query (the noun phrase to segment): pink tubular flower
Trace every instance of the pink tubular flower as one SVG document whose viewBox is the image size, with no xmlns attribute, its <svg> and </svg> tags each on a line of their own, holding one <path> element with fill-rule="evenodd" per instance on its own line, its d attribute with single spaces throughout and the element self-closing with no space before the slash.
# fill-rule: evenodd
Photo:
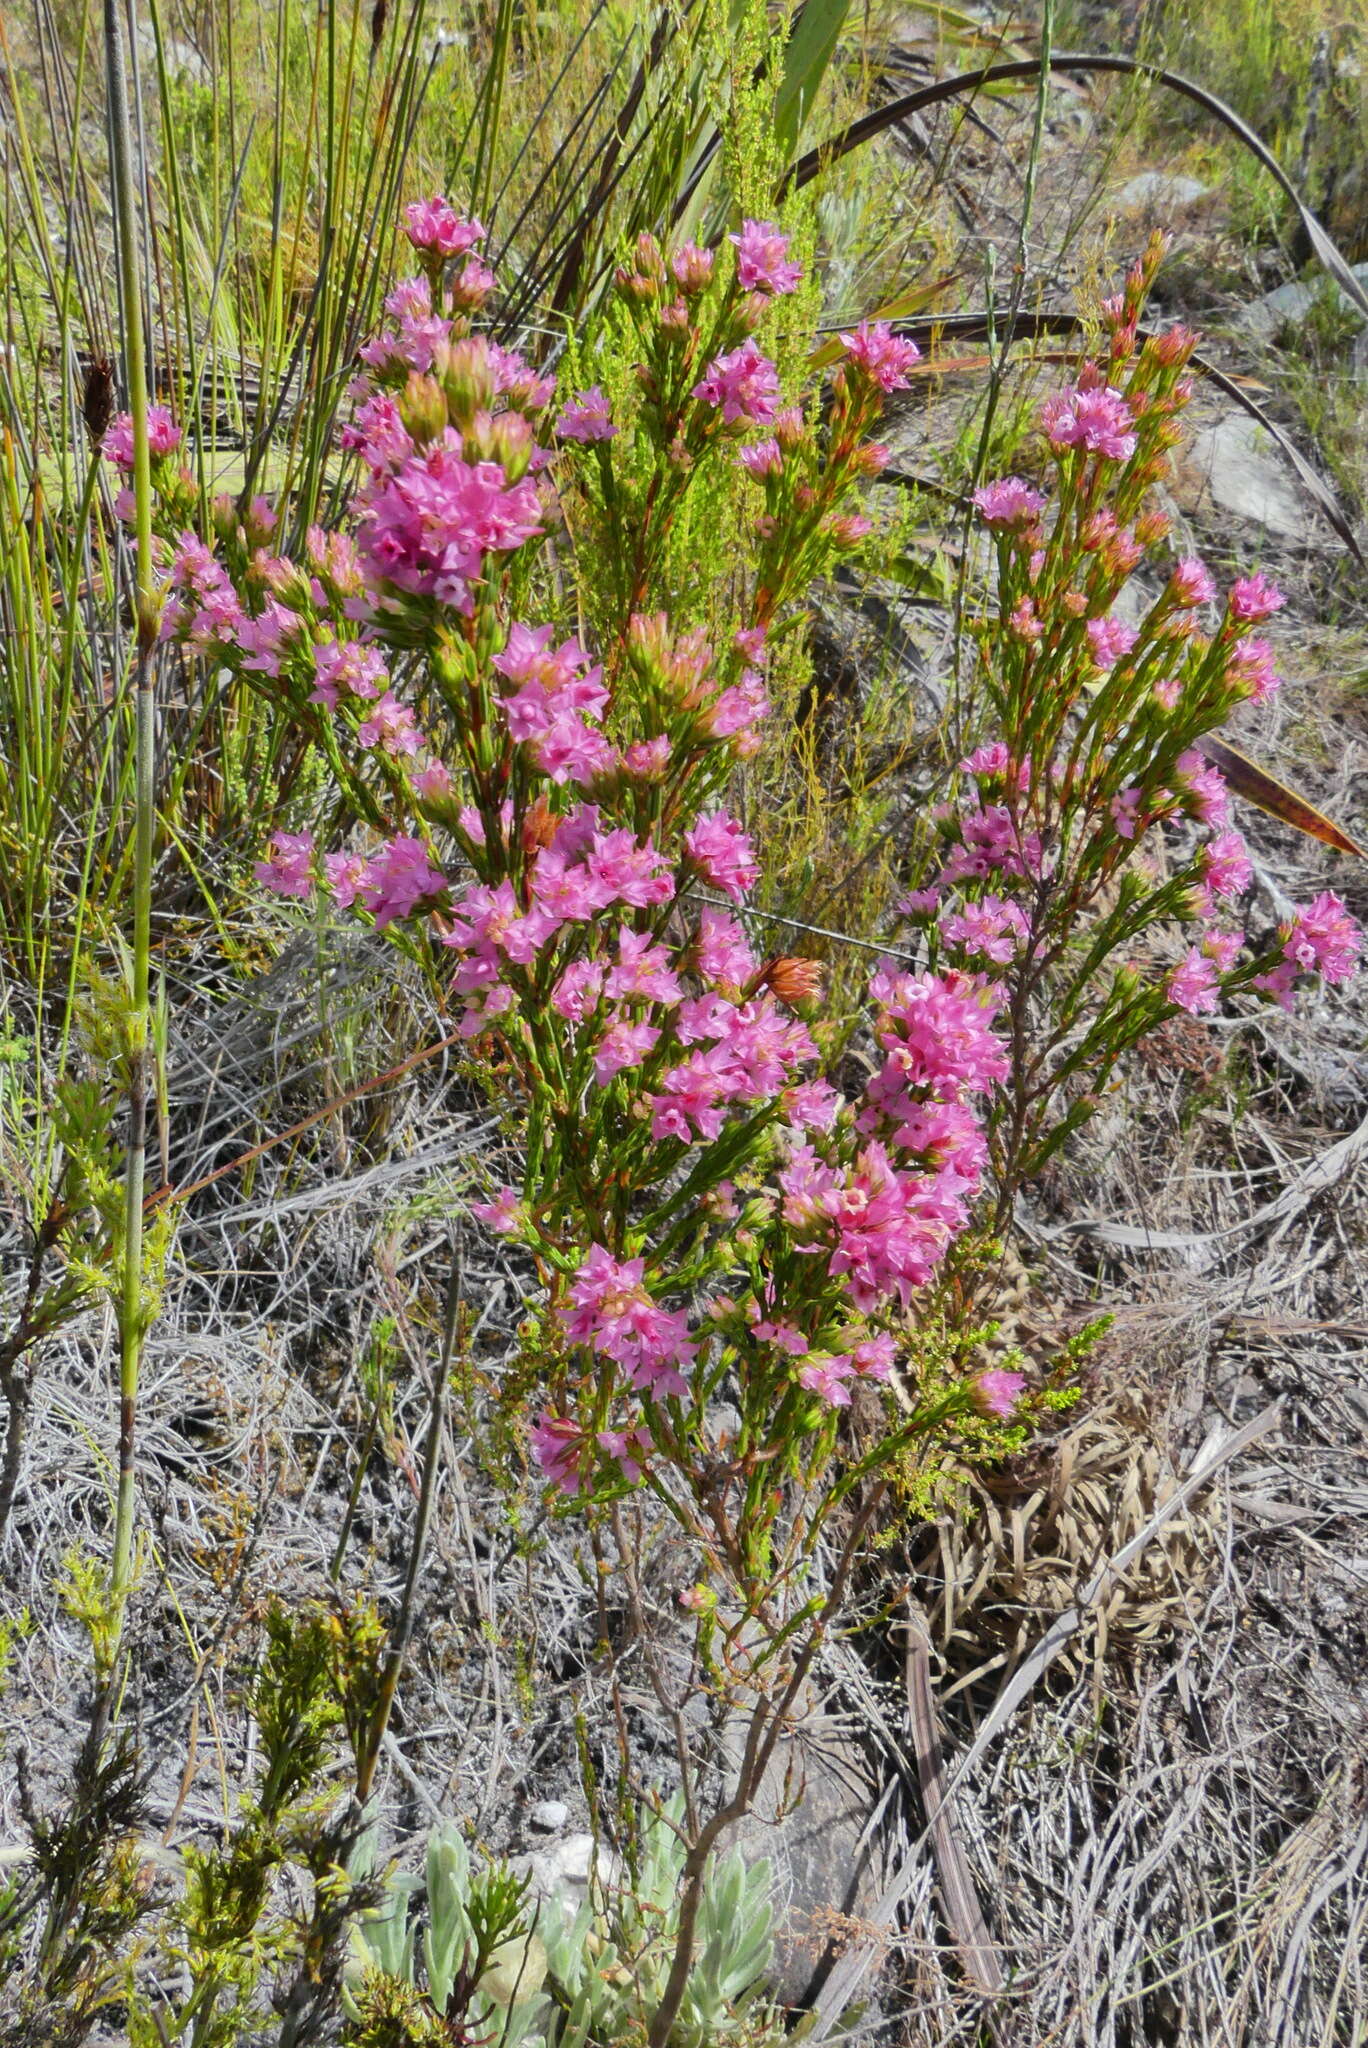
<svg viewBox="0 0 1368 2048">
<path fill-rule="evenodd" d="M 1283 1010 L 1290 1012 L 1294 1007 L 1298 968 L 1294 962 L 1282 960 L 1267 973 L 1254 976 L 1250 986 L 1271 996 Z"/>
<path fill-rule="evenodd" d="M 729 237 L 737 251 L 737 281 L 742 291 L 756 290 L 767 294 L 780 295 L 794 292 L 803 276 L 801 265 L 786 260 L 790 239 L 772 224 L 747 219 L 743 222 L 742 231 Z"/>
<path fill-rule="evenodd" d="M 593 1063 L 597 1084 L 603 1088 L 619 1072 L 640 1065 L 660 1038 L 660 1030 L 644 1022 L 634 1023 L 622 1016 L 609 1023 L 593 1054 Z"/>
<path fill-rule="evenodd" d="M 358 899 L 361 888 L 369 873 L 369 862 L 364 854 L 339 854 L 325 855 L 324 862 L 325 876 L 333 902 L 340 908 L 350 908 Z"/>
<path fill-rule="evenodd" d="M 555 782 L 587 788 L 599 777 L 610 773 L 616 764 L 615 751 L 602 734 L 590 726 L 577 714 L 572 713 L 555 719 L 533 744 L 533 758 L 538 768 Z"/>
<path fill-rule="evenodd" d="M 684 835 L 684 844 L 690 859 L 706 881 L 718 888 L 734 902 L 739 902 L 758 878 L 759 867 L 752 844 L 738 823 L 724 809 L 699 818 L 695 826 Z"/>
<path fill-rule="evenodd" d="M 701 909 L 698 933 L 692 952 L 701 978 L 722 988 L 733 989 L 743 987 L 756 973 L 758 964 L 740 925 L 726 913 L 712 906 Z"/>
<path fill-rule="evenodd" d="M 748 337 L 737 349 L 717 357 L 710 363 L 703 379 L 693 387 L 692 395 L 710 404 L 721 406 L 724 424 L 730 424 L 739 420 L 763 425 L 773 420 L 779 395 L 778 375 L 773 363 L 763 355 L 752 337 Z"/>
<path fill-rule="evenodd" d="M 1261 638 L 1251 638 L 1237 642 L 1230 652 L 1226 670 L 1227 681 L 1234 690 L 1256 703 L 1263 703 L 1277 691 L 1280 680 L 1276 672 L 1274 651 L 1269 642 Z"/>
<path fill-rule="evenodd" d="M 978 778 L 997 779 L 1005 776 L 1010 765 L 1010 756 L 1006 744 L 1000 741 L 980 746 L 959 764 L 962 769 Z"/>
<path fill-rule="evenodd" d="M 1329 983 L 1339 983 L 1351 978 L 1356 971 L 1363 943 L 1363 933 L 1337 894 L 1327 891 L 1318 895 L 1309 906 L 1299 911 L 1284 937 L 1283 956 L 1287 963 L 1305 971 L 1318 973 Z"/>
<path fill-rule="evenodd" d="M 739 449 L 738 460 L 753 478 L 760 481 L 777 476 L 783 471 L 783 454 L 776 439 L 769 438 L 760 442 Z"/>
<path fill-rule="evenodd" d="M 450 797 L 453 791 L 452 777 L 444 762 L 433 759 L 412 775 L 412 785 L 415 795 L 425 802 L 438 802 Z"/>
<path fill-rule="evenodd" d="M 1100 670 L 1107 671 L 1132 651 L 1138 638 L 1136 629 L 1111 615 L 1089 621 L 1085 629 L 1093 661 Z"/>
<path fill-rule="evenodd" d="M 509 1186 L 500 1189 L 491 1202 L 470 1202 L 470 1213 L 498 1236 L 512 1237 L 520 1235 L 527 1222 L 526 1209 L 519 1191 Z"/>
<path fill-rule="evenodd" d="M 933 887 L 927 889 L 912 891 L 894 906 L 899 917 L 911 919 L 927 917 L 938 912 L 941 902 L 940 890 Z"/>
<path fill-rule="evenodd" d="M 682 292 L 689 296 L 695 296 L 705 290 L 711 279 L 714 265 L 713 251 L 690 241 L 679 246 L 670 257 L 671 273 Z"/>
<path fill-rule="evenodd" d="M 809 1349 L 809 1339 L 789 1320 L 781 1318 L 760 1320 L 752 1325 L 752 1334 L 757 1340 L 773 1345 L 795 1357 L 805 1356 Z"/>
<path fill-rule="evenodd" d="M 880 1006 L 875 1035 L 889 1057 L 866 1091 L 871 1104 L 895 1120 L 905 1113 L 908 1089 L 924 1089 L 945 1100 L 959 1100 L 970 1094 L 985 1092 L 1009 1073 L 1009 1063 L 1004 1048 L 989 1026 L 1003 998 L 1000 988 L 978 986 L 965 975 L 911 974 L 884 966 L 870 978 L 870 995 Z"/>
<path fill-rule="evenodd" d="M 1196 1015 L 1213 1013 L 1217 1007 L 1219 987 L 1215 965 L 1197 947 L 1189 949 L 1184 961 L 1168 975 L 1166 989 L 1169 1000 L 1188 1013 Z"/>
<path fill-rule="evenodd" d="M 861 1151 L 852 1167 L 834 1173 L 807 1147 L 798 1147 L 778 1179 L 786 1197 L 783 1214 L 795 1234 L 812 1240 L 812 1250 L 828 1249 L 827 1271 L 833 1279 L 845 1275 L 854 1306 L 863 1313 L 896 1296 L 906 1307 L 913 1289 L 927 1284 L 953 1237 L 963 1228 L 968 1216 L 954 1184 L 941 1174 L 933 1178 L 897 1173 L 884 1146 L 873 1142 Z"/>
<path fill-rule="evenodd" d="M 973 502 L 985 523 L 991 527 L 1018 528 L 1032 524 L 1046 505 L 1046 497 L 1015 476 L 1009 476 L 976 490 L 973 495 Z"/>
<path fill-rule="evenodd" d="M 1260 572 L 1250 577 L 1239 579 L 1232 585 L 1228 595 L 1228 610 L 1231 618 L 1242 623 L 1258 622 L 1271 616 L 1283 607 L 1286 601 L 1283 594 Z"/>
<path fill-rule="evenodd" d="M 561 1015 L 571 1022 L 583 1022 L 597 1007 L 602 993 L 605 970 L 600 963 L 581 959 L 568 963 L 550 996 L 551 1006 Z"/>
<path fill-rule="evenodd" d="M 313 860 L 315 842 L 310 832 L 292 834 L 280 831 L 271 836 L 269 858 L 256 864 L 253 870 L 254 878 L 273 894 L 306 900 L 312 895 L 314 887 Z"/>
<path fill-rule="evenodd" d="M 1196 750 L 1186 750 L 1175 763 L 1176 776 L 1188 813 L 1205 825 L 1219 825 L 1224 823 L 1228 807 L 1228 794 L 1225 780 L 1219 769 L 1209 763 Z"/>
<path fill-rule="evenodd" d="M 660 734 L 651 739 L 632 742 L 623 751 L 623 767 L 628 775 L 644 783 L 658 782 L 663 778 L 670 760 L 672 749 L 668 735 Z"/>
<path fill-rule="evenodd" d="M 357 728 L 356 736 L 358 745 L 365 750 L 378 744 L 384 753 L 396 758 L 416 755 L 422 743 L 422 736 L 416 726 L 412 710 L 398 701 L 387 689 L 372 706 L 367 717 Z"/>
<path fill-rule="evenodd" d="M 840 334 L 839 339 L 851 362 L 879 389 L 886 394 L 907 387 L 907 372 L 920 358 L 921 352 L 914 342 L 897 337 L 887 322 L 870 323 L 865 319 L 852 333 Z"/>
<path fill-rule="evenodd" d="M 496 281 L 493 271 L 476 257 L 468 258 L 450 280 L 449 295 L 451 306 L 455 312 L 472 313 L 480 309 L 493 291 Z"/>
<path fill-rule="evenodd" d="M 149 455 L 153 461 L 165 458 L 179 447 L 182 439 L 181 430 L 168 410 L 160 405 L 152 404 L 147 408 L 147 424 Z M 101 449 L 108 460 L 124 474 L 131 476 L 134 465 L 132 414 L 126 413 L 118 416 L 106 431 Z"/>
<path fill-rule="evenodd" d="M 971 1383 L 970 1398 L 975 1408 L 987 1419 L 1005 1420 L 1010 1418 L 1018 1405 L 1025 1383 L 1024 1374 L 992 1368 L 982 1373 Z"/>
<path fill-rule="evenodd" d="M 385 692 L 389 677 L 383 658 L 376 649 L 354 642 L 323 641 L 314 648 L 315 685 L 309 700 L 335 709 L 342 691 L 366 700 L 378 699 Z"/>
<path fill-rule="evenodd" d="M 1238 896 L 1247 888 L 1252 878 L 1252 869 L 1243 840 L 1234 830 L 1225 830 L 1216 835 L 1202 850 L 1203 881 L 1216 897 Z"/>
<path fill-rule="evenodd" d="M 782 1099 L 786 1121 L 797 1130 L 818 1131 L 832 1131 L 843 1100 L 827 1082 L 818 1079 L 797 1084 L 785 1091 Z"/>
<path fill-rule="evenodd" d="M 610 418 L 608 402 L 599 386 L 595 385 L 578 393 L 562 412 L 556 422 L 555 431 L 559 437 L 585 443 L 605 441 L 616 436 L 618 429 Z"/>
<path fill-rule="evenodd" d="M 205 543 L 188 532 L 181 535 L 170 573 L 170 594 L 163 610 L 158 636 L 164 641 L 178 640 L 203 651 L 237 642 L 245 618 L 233 586 Z"/>
<path fill-rule="evenodd" d="M 601 1451 L 615 1462 L 629 1483 L 635 1484 L 642 1477 L 642 1467 L 638 1459 L 648 1454 L 653 1447 L 649 1432 L 641 1425 L 623 1430 L 602 1429 L 596 1433 L 595 1441 Z"/>
<path fill-rule="evenodd" d="M 1127 460 L 1134 452 L 1137 443 L 1131 406 L 1123 394 L 1107 385 L 1091 389 L 1074 388 L 1046 399 L 1039 417 L 1049 439 L 1056 448 L 1070 447 L 1115 460 Z"/>
<path fill-rule="evenodd" d="M 383 929 L 394 921 L 409 918 L 419 906 L 440 896 L 447 888 L 446 878 L 432 863 L 422 842 L 408 835 L 393 840 L 370 862 L 365 879 L 357 893 L 364 906 L 373 913 L 377 929 Z"/>
<path fill-rule="evenodd" d="M 853 1360 L 847 1355 L 810 1352 L 797 1374 L 799 1382 L 806 1390 L 817 1393 L 828 1406 L 850 1406 L 851 1392 L 848 1383 L 856 1374 Z"/>
<path fill-rule="evenodd" d="M 686 1314 L 664 1310 L 654 1302 L 643 1284 L 644 1258 L 618 1262 L 601 1245 L 594 1244 L 579 1268 L 569 1288 L 570 1311 L 565 1317 L 566 1336 L 571 1342 L 584 1344 L 622 1366 L 634 1386 L 661 1397 L 686 1395 L 687 1384 L 678 1368 L 691 1362 L 697 1349 L 689 1339 Z"/>
<path fill-rule="evenodd" d="M 710 737 L 720 739 L 749 734 L 769 713 L 771 706 L 760 671 L 747 668 L 738 683 L 722 691 L 703 717 L 703 723 Z M 738 752 L 743 750 L 738 741 Z"/>
<path fill-rule="evenodd" d="M 890 1334 L 883 1333 L 856 1343 L 850 1355 L 858 1376 L 883 1382 L 890 1378 L 896 1355 L 896 1342 Z M 849 1332 L 843 1341 L 849 1342 Z"/>
<path fill-rule="evenodd" d="M 568 638 L 553 649 L 551 626 L 534 629 L 516 621 L 510 628 L 505 647 L 491 658 L 493 667 L 508 680 L 520 686 L 517 695 L 506 700 L 504 708 L 513 738 L 522 741 L 548 730 L 557 717 L 573 710 L 600 717 L 609 703 L 609 694 L 602 684 L 602 670 L 575 638 Z"/>
<path fill-rule="evenodd" d="M 478 220 L 466 218 L 456 213 L 445 197 L 435 196 L 429 199 L 412 202 L 404 208 L 404 232 L 415 249 L 447 258 L 465 253 L 485 238 L 485 229 Z"/>
<path fill-rule="evenodd" d="M 582 1464 L 587 1448 L 585 1437 L 579 1425 L 570 1419 L 543 1414 L 532 1427 L 530 1433 L 534 1455 L 544 1478 L 572 1497 L 583 1490 Z"/>
<path fill-rule="evenodd" d="M 670 966 L 670 957 L 666 949 L 653 941 L 649 933 L 639 933 L 624 925 L 619 928 L 617 964 L 606 974 L 605 991 L 609 998 L 647 1000 L 671 1007 L 680 1003 L 684 990 Z"/>
<path fill-rule="evenodd" d="M 995 804 L 962 813 L 957 820 L 960 844 L 952 845 L 944 868 L 938 880 L 942 884 L 971 877 L 983 877 L 996 870 L 1009 875 L 1034 876 L 1040 873 L 1042 850 L 1040 834 L 1033 832 L 1022 833 L 1005 804 Z"/>
<path fill-rule="evenodd" d="M 1209 929 L 1203 937 L 1201 948 L 1203 955 L 1213 961 L 1218 971 L 1223 974 L 1231 972 L 1244 945 L 1244 934 L 1238 930 L 1228 932 Z"/>
<path fill-rule="evenodd" d="M 1203 563 L 1198 558 L 1184 558 L 1177 563 L 1170 578 L 1169 592 L 1175 604 L 1185 609 L 1191 609 L 1215 600 L 1217 586 Z"/>
<path fill-rule="evenodd" d="M 1029 936 L 1029 921 L 1020 907 L 994 895 L 988 895 L 978 902 L 966 902 L 960 912 L 940 917 L 940 933 L 946 942 L 1001 965 L 1009 964 Z"/>
</svg>

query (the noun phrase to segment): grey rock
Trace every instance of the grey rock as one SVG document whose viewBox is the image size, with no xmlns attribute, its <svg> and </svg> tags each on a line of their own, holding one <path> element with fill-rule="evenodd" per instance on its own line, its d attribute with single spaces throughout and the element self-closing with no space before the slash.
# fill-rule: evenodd
<svg viewBox="0 0 1368 2048">
<path fill-rule="evenodd" d="M 749 1862 L 767 1857 L 774 1869 L 775 1954 L 769 1981 L 781 2002 L 795 2008 L 811 2003 L 849 1935 L 849 1922 L 865 1920 L 880 1897 L 887 1875 L 879 1829 L 871 1825 L 880 1792 L 861 1748 L 839 1720 L 814 1708 L 779 1742 L 750 1814 L 728 1833 L 724 1847 L 738 1846 Z M 736 1723 L 736 1748 L 744 1738 L 744 1723 Z"/>
<path fill-rule="evenodd" d="M 1343 313 L 1361 323 L 1365 316 L 1344 290 L 1324 274 L 1307 281 L 1293 281 L 1273 289 L 1242 309 L 1235 323 L 1257 339 L 1271 339 L 1281 328 L 1304 321 L 1323 290 L 1329 288 Z M 1368 288 L 1368 261 L 1352 266 L 1353 274 L 1360 284 Z"/>
<path fill-rule="evenodd" d="M 1162 212 L 1168 214 L 1191 207 L 1210 196 L 1212 188 L 1189 176 L 1161 171 L 1146 171 L 1133 177 L 1112 196 L 1111 206 L 1122 212 Z"/>
<path fill-rule="evenodd" d="M 1197 432 L 1182 461 L 1178 494 L 1194 510 L 1215 508 L 1257 524 L 1286 540 L 1304 545 L 1317 543 L 1322 532 L 1285 459 L 1258 423 L 1242 413 L 1230 413 Z"/>
<path fill-rule="evenodd" d="M 554 1834 L 560 1832 L 565 1826 L 569 1816 L 568 1804 L 559 1800 L 544 1800 L 536 1803 L 529 1809 L 528 1820 L 529 1826 L 540 1832 Z"/>
</svg>

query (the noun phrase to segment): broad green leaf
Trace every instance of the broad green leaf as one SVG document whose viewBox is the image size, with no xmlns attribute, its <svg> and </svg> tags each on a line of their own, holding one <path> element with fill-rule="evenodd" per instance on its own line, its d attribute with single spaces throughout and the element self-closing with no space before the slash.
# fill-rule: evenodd
<svg viewBox="0 0 1368 2048">
<path fill-rule="evenodd" d="M 792 161 L 804 123 L 811 113 L 849 9 L 849 0 L 805 0 L 785 51 L 783 78 L 775 102 L 775 130 L 785 164 Z"/>
</svg>

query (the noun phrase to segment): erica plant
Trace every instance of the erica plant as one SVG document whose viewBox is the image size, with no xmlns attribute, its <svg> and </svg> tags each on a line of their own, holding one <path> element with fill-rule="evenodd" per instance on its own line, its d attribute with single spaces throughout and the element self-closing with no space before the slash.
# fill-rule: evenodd
<svg viewBox="0 0 1368 2048">
<path fill-rule="evenodd" d="M 974 505 L 995 546 L 996 606 L 977 622 L 977 703 L 991 720 L 990 735 L 961 762 L 962 794 L 937 812 L 933 857 L 903 908 L 936 971 L 986 984 L 1010 1049 L 1010 1072 L 994 1110 L 991 1152 L 1001 1221 L 1016 1190 L 1098 1106 L 1097 1088 L 1122 1052 L 1178 1010 L 1200 1016 L 1241 995 L 1290 1007 L 1298 986 L 1345 980 L 1358 961 L 1361 935 L 1338 896 L 1326 891 L 1269 938 L 1251 938 L 1240 912 L 1253 875 L 1245 844 L 1231 822 L 1227 784 L 1201 746 L 1243 700 L 1261 701 L 1278 688 L 1274 649 L 1259 630 L 1284 601 L 1262 573 L 1238 578 L 1223 596 L 1199 559 L 1169 560 L 1154 601 L 1135 603 L 1131 578 L 1161 555 L 1170 525 L 1149 499 L 1166 474 L 1192 387 L 1186 371 L 1197 337 L 1178 327 L 1138 343 L 1137 318 L 1164 246 L 1157 240 L 1103 311 L 1107 350 L 1039 412 L 1054 487 L 1047 491 L 1012 475 L 977 491 Z M 1155 952 L 1179 956 L 1167 967 L 1153 964 Z"/>
</svg>

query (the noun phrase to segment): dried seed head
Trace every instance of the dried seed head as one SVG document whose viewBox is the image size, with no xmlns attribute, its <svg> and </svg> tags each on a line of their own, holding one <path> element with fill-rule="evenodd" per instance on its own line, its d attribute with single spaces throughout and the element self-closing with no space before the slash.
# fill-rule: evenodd
<svg viewBox="0 0 1368 2048">
<path fill-rule="evenodd" d="M 103 353 L 93 355 L 86 370 L 82 401 L 82 411 L 87 429 L 94 444 L 99 446 L 114 416 L 114 384 L 111 363 Z"/>
<path fill-rule="evenodd" d="M 764 964 L 759 975 L 760 984 L 767 987 L 783 1002 L 792 1005 L 815 999 L 822 991 L 823 973 L 821 965 L 815 960 L 793 956 L 774 956 Z"/>
</svg>

